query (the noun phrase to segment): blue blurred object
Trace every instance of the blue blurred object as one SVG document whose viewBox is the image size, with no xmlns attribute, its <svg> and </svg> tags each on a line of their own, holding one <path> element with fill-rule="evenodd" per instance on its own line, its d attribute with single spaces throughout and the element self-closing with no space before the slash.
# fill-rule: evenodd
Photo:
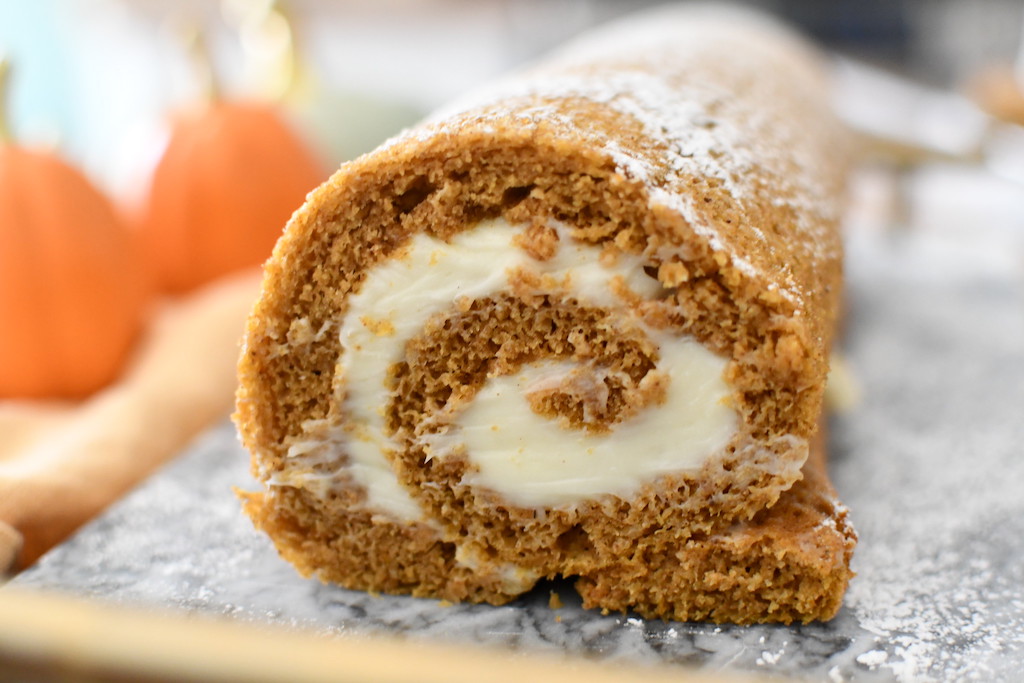
<svg viewBox="0 0 1024 683">
<path fill-rule="evenodd" d="M 30 2 L 15 0 L 0 0 L 0 53 L 6 54 L 12 63 L 12 75 L 8 100 L 8 117 L 13 131 L 18 140 L 27 144 L 52 144 L 58 140 L 71 140 L 78 137 L 77 122 L 74 112 L 72 84 L 67 66 L 69 57 L 59 12 L 67 0 L 34 0 Z"/>
</svg>

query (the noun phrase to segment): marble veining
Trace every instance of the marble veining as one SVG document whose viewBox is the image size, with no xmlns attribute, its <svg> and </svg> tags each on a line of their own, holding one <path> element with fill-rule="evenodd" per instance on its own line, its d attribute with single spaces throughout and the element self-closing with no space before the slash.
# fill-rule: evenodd
<svg viewBox="0 0 1024 683">
<path fill-rule="evenodd" d="M 832 473 L 862 538 L 853 564 L 857 573 L 838 618 L 826 624 L 744 627 L 647 621 L 631 616 L 583 611 L 568 582 L 548 583 L 508 606 L 445 605 L 433 600 L 368 595 L 301 579 L 241 513 L 231 487 L 253 488 L 246 457 L 227 422 L 204 435 L 189 451 L 11 583 L 16 586 L 52 589 L 124 602 L 306 627 L 351 638 L 385 631 L 415 638 L 504 645 L 523 651 L 569 652 L 632 662 L 668 662 L 707 668 L 770 672 L 830 681 L 1017 680 L 1024 667 L 1024 582 L 1024 420 L 1024 279 L 957 273 L 884 241 L 851 248 L 846 353 L 865 386 L 865 402 L 831 424 Z M 565 604 L 557 610 L 547 606 L 553 590 Z"/>
</svg>

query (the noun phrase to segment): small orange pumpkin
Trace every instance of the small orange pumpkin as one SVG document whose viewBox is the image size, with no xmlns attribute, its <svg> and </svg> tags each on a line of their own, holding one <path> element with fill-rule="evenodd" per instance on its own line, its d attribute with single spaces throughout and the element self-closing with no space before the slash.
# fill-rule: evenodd
<svg viewBox="0 0 1024 683">
<path fill-rule="evenodd" d="M 181 293 L 232 271 L 260 264 L 268 258 L 291 213 L 302 204 L 306 195 L 327 177 L 322 165 L 298 136 L 290 129 L 276 108 L 269 104 L 218 101 L 177 118 L 167 148 L 154 173 L 142 227 L 142 239 L 159 286 L 166 292 Z"/>
<path fill-rule="evenodd" d="M 106 384 L 118 374 L 142 325 L 149 294 L 137 244 L 106 198 L 90 184 L 84 176 L 52 154 L 19 148 L 3 135 L 4 127 L 0 122 L 0 398 L 84 397 Z"/>
</svg>

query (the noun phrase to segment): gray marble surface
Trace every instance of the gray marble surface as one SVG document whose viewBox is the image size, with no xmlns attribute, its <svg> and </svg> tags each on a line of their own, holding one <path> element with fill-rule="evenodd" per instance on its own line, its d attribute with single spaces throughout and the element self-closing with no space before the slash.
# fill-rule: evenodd
<svg viewBox="0 0 1024 683">
<path fill-rule="evenodd" d="M 569 584 L 552 583 L 507 606 L 445 605 L 433 600 L 367 595 L 299 578 L 242 515 L 231 487 L 254 487 L 247 473 L 247 459 L 227 422 L 203 436 L 185 454 L 14 581 L 13 585 L 62 591 L 123 602 L 308 627 L 348 637 L 387 631 L 413 638 L 506 645 L 521 651 L 559 651 L 635 662 L 663 662 L 794 675 L 815 680 L 1020 680 L 1024 673 L 1024 295 L 1024 240 L 1013 242 L 1009 268 L 988 268 L 983 257 L 907 235 L 887 234 L 851 245 L 846 353 L 864 388 L 864 400 L 851 412 L 833 420 L 831 435 L 832 475 L 860 533 L 853 580 L 840 615 L 828 624 L 744 627 L 659 622 L 583 611 Z M 547 606 L 551 590 L 566 604 L 556 611 Z"/>
</svg>

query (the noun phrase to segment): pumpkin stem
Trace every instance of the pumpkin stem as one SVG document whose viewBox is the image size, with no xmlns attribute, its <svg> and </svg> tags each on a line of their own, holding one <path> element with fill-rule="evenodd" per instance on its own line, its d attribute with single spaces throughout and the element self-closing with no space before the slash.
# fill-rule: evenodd
<svg viewBox="0 0 1024 683">
<path fill-rule="evenodd" d="M 8 84 L 11 67 L 10 61 L 6 55 L 0 54 L 0 144 L 11 142 L 13 138 L 7 119 L 7 106 Z"/>
<path fill-rule="evenodd" d="M 221 87 L 216 75 L 211 54 L 205 33 L 200 27 L 193 25 L 185 30 L 184 39 L 185 46 L 197 78 L 200 83 L 201 98 L 207 103 L 214 102 L 221 98 Z"/>
<path fill-rule="evenodd" d="M 288 96 L 295 88 L 300 79 L 299 72 L 301 68 L 299 59 L 294 26 L 291 16 L 279 2 L 272 2 L 264 23 L 264 29 L 268 34 L 279 38 L 278 69 L 280 76 L 277 98 L 282 99 Z"/>
<path fill-rule="evenodd" d="M 225 6 L 230 8 L 228 19 L 239 33 L 249 67 L 257 76 L 259 89 L 271 100 L 283 100 L 293 93 L 300 78 L 300 66 L 293 24 L 290 16 L 280 2 L 273 0 L 258 3 L 237 0 L 232 3 L 226 2 Z"/>
</svg>

